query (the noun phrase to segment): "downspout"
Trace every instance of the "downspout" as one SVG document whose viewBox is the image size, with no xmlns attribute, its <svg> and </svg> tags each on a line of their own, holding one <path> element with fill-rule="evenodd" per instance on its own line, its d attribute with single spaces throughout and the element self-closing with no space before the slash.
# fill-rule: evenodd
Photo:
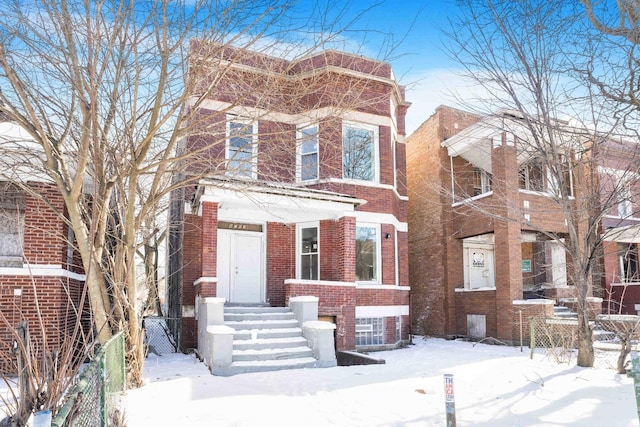
<svg viewBox="0 0 640 427">
<path fill-rule="evenodd" d="M 451 184 L 452 204 L 455 203 L 455 193 L 454 182 L 453 163 L 453 159 L 450 155 L 450 168 Z"/>
</svg>

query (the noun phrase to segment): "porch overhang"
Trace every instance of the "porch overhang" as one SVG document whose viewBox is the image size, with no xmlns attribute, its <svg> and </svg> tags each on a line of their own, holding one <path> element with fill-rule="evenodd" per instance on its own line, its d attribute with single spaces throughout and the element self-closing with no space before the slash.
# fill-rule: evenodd
<svg viewBox="0 0 640 427">
<path fill-rule="evenodd" d="M 199 182 L 195 203 L 199 205 L 202 201 L 211 201 L 219 204 L 219 214 L 221 218 L 231 218 L 239 220 L 254 220 L 292 223 L 325 219 L 335 219 L 352 214 L 358 206 L 365 204 L 365 200 L 343 194 L 288 185 L 281 185 L 264 182 L 239 182 L 216 178 L 206 178 Z"/>
<path fill-rule="evenodd" d="M 497 125 L 495 118 L 483 120 L 466 128 L 459 133 L 443 141 L 440 145 L 447 149 L 449 157 L 461 157 L 473 165 L 491 173 L 491 153 L 493 137 L 494 138 L 500 135 L 500 129 Z"/>
<path fill-rule="evenodd" d="M 607 230 L 603 234 L 603 240 L 607 241 L 623 243 L 640 243 L 640 224 L 635 224 L 627 226 L 611 228 Z"/>
</svg>

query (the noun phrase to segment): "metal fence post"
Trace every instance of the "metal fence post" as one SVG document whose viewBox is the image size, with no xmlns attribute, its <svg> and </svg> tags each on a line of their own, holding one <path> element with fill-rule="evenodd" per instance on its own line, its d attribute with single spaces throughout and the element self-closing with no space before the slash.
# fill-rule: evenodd
<svg viewBox="0 0 640 427">
<path fill-rule="evenodd" d="M 534 351 L 536 346 L 535 337 L 535 318 L 531 318 L 530 323 L 530 359 L 533 359 Z"/>
<path fill-rule="evenodd" d="M 107 398 L 106 392 L 107 386 L 107 372 L 105 364 L 106 356 L 107 351 L 108 353 L 108 348 L 106 348 L 100 353 L 99 362 L 99 373 L 102 383 L 100 389 L 101 423 L 102 427 L 108 427 L 108 421 Z M 109 343 L 110 346 L 113 343 Z"/>
</svg>

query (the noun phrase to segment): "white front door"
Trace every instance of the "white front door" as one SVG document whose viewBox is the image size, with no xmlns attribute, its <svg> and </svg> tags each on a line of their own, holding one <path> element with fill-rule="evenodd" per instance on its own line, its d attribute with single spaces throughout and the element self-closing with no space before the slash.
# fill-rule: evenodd
<svg viewBox="0 0 640 427">
<path fill-rule="evenodd" d="M 218 275 L 217 296 L 226 298 L 229 302 L 244 303 L 259 303 L 264 302 L 263 281 L 263 237 L 262 233 L 240 232 L 229 230 L 218 230 L 217 277 Z"/>
<path fill-rule="evenodd" d="M 465 248 L 464 258 L 465 266 L 465 284 L 467 289 L 471 289 L 487 287 L 495 287 L 494 251 L 492 246 L 488 245 L 470 245 Z"/>
</svg>

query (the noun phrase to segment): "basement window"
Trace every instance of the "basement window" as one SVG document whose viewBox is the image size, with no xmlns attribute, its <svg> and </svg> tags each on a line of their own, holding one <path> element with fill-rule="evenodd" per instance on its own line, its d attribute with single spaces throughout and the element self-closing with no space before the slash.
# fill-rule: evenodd
<svg viewBox="0 0 640 427">
<path fill-rule="evenodd" d="M 356 346 L 365 346 L 380 345 L 384 344 L 384 326 L 383 318 L 356 318 Z"/>
</svg>

